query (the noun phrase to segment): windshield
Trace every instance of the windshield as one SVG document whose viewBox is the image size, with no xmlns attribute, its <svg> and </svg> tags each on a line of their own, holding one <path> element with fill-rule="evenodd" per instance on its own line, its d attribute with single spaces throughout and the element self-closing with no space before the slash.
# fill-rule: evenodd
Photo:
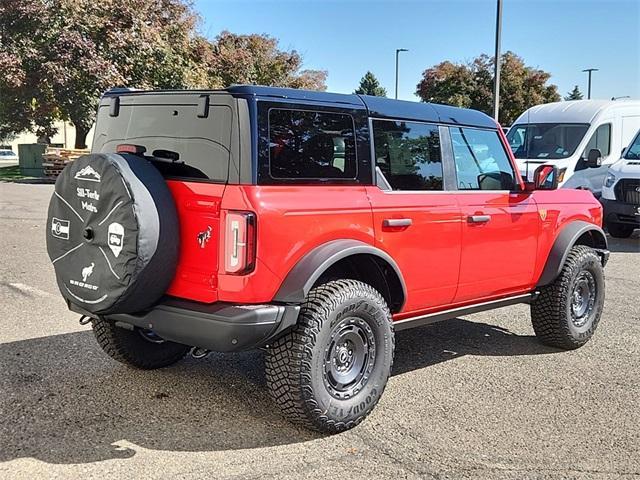
<svg viewBox="0 0 640 480">
<path fill-rule="evenodd" d="M 515 157 L 519 159 L 542 159 L 546 160 L 561 159 L 569 157 L 573 154 L 589 128 L 589 124 L 545 123 L 537 124 L 522 124 L 514 125 L 506 135 Z"/>
<path fill-rule="evenodd" d="M 634 140 L 626 152 L 624 158 L 627 159 L 640 159 L 640 130 L 636 136 Z"/>
</svg>

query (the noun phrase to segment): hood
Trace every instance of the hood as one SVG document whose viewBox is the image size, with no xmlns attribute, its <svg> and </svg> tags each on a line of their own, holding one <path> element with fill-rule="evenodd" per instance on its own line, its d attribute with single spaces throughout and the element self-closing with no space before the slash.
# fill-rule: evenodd
<svg viewBox="0 0 640 480">
<path fill-rule="evenodd" d="M 623 158 L 611 165 L 610 170 L 613 173 L 618 177 L 625 178 L 640 178 L 640 159 L 627 159 Z"/>
</svg>

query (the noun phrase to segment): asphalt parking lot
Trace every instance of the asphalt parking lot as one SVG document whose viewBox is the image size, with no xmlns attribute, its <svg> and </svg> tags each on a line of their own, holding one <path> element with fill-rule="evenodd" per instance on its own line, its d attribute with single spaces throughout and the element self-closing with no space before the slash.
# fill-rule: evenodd
<svg viewBox="0 0 640 480">
<path fill-rule="evenodd" d="M 266 393 L 261 352 L 211 356 L 205 360 L 186 359 L 174 367 L 152 372 L 133 371 L 109 359 L 99 349 L 88 327 L 79 326 L 77 315 L 68 312 L 59 294 L 45 248 L 45 216 L 52 185 L 0 184 L 0 479 L 71 478 L 429 478 L 472 479 L 572 478 L 597 479 L 640 478 L 640 237 L 611 241 L 612 256 L 607 269 L 607 298 L 602 322 L 594 339 L 580 351 L 564 352 L 542 346 L 534 339 L 526 306 L 517 306 L 398 333 L 394 373 L 377 410 L 357 429 L 335 436 L 323 436 L 297 429 L 282 419 Z"/>
</svg>

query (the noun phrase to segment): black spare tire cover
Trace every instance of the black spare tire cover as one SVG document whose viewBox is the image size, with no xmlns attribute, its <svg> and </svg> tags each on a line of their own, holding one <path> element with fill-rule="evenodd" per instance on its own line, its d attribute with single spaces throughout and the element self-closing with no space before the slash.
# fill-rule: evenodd
<svg viewBox="0 0 640 480">
<path fill-rule="evenodd" d="M 56 181 L 55 190 L 49 205 L 47 224 L 47 250 L 53 264 L 61 294 L 70 302 L 93 314 L 134 313 L 149 307 L 164 294 L 174 277 L 178 256 L 179 226 L 174 200 L 166 183 L 156 168 L 143 158 L 127 154 L 91 154 L 82 156 L 64 169 Z"/>
</svg>

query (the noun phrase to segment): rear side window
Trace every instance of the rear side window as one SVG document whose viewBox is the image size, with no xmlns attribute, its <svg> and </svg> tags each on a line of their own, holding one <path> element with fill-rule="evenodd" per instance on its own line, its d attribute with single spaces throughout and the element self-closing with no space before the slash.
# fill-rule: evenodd
<svg viewBox="0 0 640 480">
<path fill-rule="evenodd" d="M 126 104 L 127 100 L 123 98 L 118 115 L 113 117 L 109 115 L 109 105 L 101 105 L 98 114 L 92 152 L 97 153 L 115 153 L 119 144 L 131 144 L 145 147 L 145 155 L 165 177 L 206 180 L 216 182 L 226 182 L 228 178 L 233 113 L 228 105 L 209 105 L 207 118 L 198 117 L 198 105 L 170 104 L 170 97 L 160 100 L 155 100 L 153 104 Z"/>
<path fill-rule="evenodd" d="M 376 165 L 382 172 L 393 190 L 417 191 L 422 190 L 443 190 L 443 173 L 440 149 L 440 140 L 438 126 L 413 122 L 378 120 L 373 120 L 374 145 Z"/>
<path fill-rule="evenodd" d="M 355 179 L 357 175 L 357 168 L 354 121 L 351 115 L 347 114 L 301 110 L 271 109 L 268 114 L 269 124 L 269 162 L 270 176 L 275 179 L 309 179 L 313 180 L 324 179 Z"/>
<path fill-rule="evenodd" d="M 496 131 L 470 128 L 458 128 L 450 127 L 451 138 L 452 142 L 457 180 L 457 186 L 459 190 L 513 190 L 516 184 L 514 171 Z"/>
</svg>

